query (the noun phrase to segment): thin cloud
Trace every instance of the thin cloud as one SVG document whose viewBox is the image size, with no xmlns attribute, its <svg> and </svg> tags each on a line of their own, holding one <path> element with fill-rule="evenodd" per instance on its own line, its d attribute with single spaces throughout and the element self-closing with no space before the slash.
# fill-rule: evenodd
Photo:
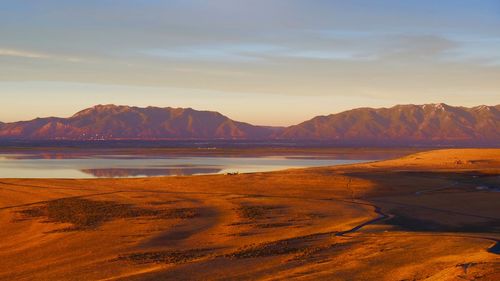
<svg viewBox="0 0 500 281">
<path fill-rule="evenodd" d="M 49 56 L 41 53 L 33 52 L 26 51 L 13 49 L 0 49 L 0 56 L 18 57 L 23 58 L 43 59 L 46 59 L 51 57 Z"/>
<path fill-rule="evenodd" d="M 67 56 L 60 56 L 37 52 L 14 49 L 12 49 L 0 48 L 0 56 L 9 57 L 23 58 L 30 59 L 46 59 L 61 60 L 74 63 L 86 61 L 83 58 Z"/>
</svg>

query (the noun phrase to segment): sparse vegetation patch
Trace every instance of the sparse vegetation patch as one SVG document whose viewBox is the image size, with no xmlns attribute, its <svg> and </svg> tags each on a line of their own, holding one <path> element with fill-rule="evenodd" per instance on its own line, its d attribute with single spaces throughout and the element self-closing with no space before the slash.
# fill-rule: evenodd
<svg viewBox="0 0 500 281">
<path fill-rule="evenodd" d="M 141 252 L 118 256 L 118 260 L 127 261 L 139 264 L 158 263 L 177 264 L 184 263 L 201 258 L 208 255 L 210 249 L 192 249 L 185 251 L 161 251 Z"/>
<path fill-rule="evenodd" d="M 265 218 L 269 211 L 281 208 L 280 206 L 271 206 L 261 205 L 255 206 L 257 205 L 250 205 L 248 206 L 241 206 L 238 210 L 238 212 L 242 218 L 253 220 L 261 219 Z"/>
<path fill-rule="evenodd" d="M 161 210 L 142 208 L 129 204 L 119 203 L 111 201 L 105 201 L 91 200 L 80 198 L 64 198 L 45 202 L 32 208 L 19 211 L 26 218 L 47 218 L 46 222 L 59 223 L 69 223 L 74 225 L 57 231 L 72 231 L 93 230 L 105 223 L 116 219 L 144 217 L 153 217 L 159 219 L 168 219 L 179 218 L 183 219 L 192 218 L 198 215 L 197 210 L 185 208 Z"/>
<path fill-rule="evenodd" d="M 303 251 L 309 247 L 308 243 L 315 239 L 319 236 L 324 234 L 312 234 L 312 235 L 297 237 L 270 242 L 266 243 L 262 243 L 257 245 L 251 245 L 241 248 L 235 252 L 227 255 L 227 257 L 232 258 L 245 258 L 266 257 L 278 255 L 293 254 L 298 253 Z"/>
</svg>

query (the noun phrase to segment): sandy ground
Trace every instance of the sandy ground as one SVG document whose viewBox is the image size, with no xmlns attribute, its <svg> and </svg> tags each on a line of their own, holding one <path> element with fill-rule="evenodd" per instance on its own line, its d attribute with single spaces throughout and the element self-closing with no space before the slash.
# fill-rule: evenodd
<svg viewBox="0 0 500 281">
<path fill-rule="evenodd" d="M 422 152 L 398 159 L 357 165 L 291 170 L 268 173 L 137 179 L 58 180 L 0 179 L 0 280 L 336 280 L 500 280 L 500 248 L 495 246 L 500 237 L 500 149 L 459 149 Z"/>
</svg>

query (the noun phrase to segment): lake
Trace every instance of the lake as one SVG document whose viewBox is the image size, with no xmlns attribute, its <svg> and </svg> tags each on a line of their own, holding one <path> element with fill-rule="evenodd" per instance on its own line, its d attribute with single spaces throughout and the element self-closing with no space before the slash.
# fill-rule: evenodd
<svg viewBox="0 0 500 281">
<path fill-rule="evenodd" d="M 214 174 L 221 174 L 235 172 L 244 173 L 272 171 L 295 168 L 341 165 L 370 161 L 380 157 L 372 155 L 361 155 L 354 157 L 342 157 L 342 155 L 294 155 L 280 155 L 232 156 L 220 155 L 216 156 L 194 155 L 187 156 L 177 155 L 160 155 L 152 153 L 143 154 L 137 153 L 111 153 L 107 152 L 97 153 L 87 153 L 68 151 L 47 152 L 39 151 L 23 151 L 19 152 L 0 153 L 0 178 L 111 178 L 172 176 Z"/>
</svg>

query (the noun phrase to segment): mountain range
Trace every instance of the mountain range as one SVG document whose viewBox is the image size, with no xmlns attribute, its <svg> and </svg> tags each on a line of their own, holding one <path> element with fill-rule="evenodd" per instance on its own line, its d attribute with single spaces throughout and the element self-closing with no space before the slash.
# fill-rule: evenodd
<svg viewBox="0 0 500 281">
<path fill-rule="evenodd" d="M 83 110 L 68 118 L 38 118 L 33 120 L 3 124 L 0 128 L 0 138 L 18 139 L 73 140 L 129 139 L 145 140 L 166 139 L 262 139 L 271 137 L 275 131 L 272 127 L 254 126 L 246 123 L 234 121 L 217 112 L 205 111 L 199 111 L 189 108 L 168 108 L 149 107 L 145 108 L 110 105 L 99 105 Z"/>
<path fill-rule="evenodd" d="M 448 143 L 463 144 L 500 144 L 500 105 L 492 106 L 479 106 L 470 108 L 462 107 L 454 107 L 442 103 L 438 104 L 414 105 L 399 105 L 389 108 L 360 108 L 326 116 L 319 116 L 294 126 L 288 127 L 281 133 L 280 137 L 286 139 L 304 139 L 337 140 L 344 143 L 366 143 L 373 144 L 396 143 L 402 144 L 413 143 L 444 144 Z"/>
<path fill-rule="evenodd" d="M 220 139 L 235 140 L 305 140 L 322 141 L 343 144 L 371 144 L 375 145 L 392 144 L 491 144 L 495 145 L 500 143 L 500 106 L 456 107 L 442 104 L 400 105 L 389 108 L 359 108 L 325 116 L 319 116 L 291 127 L 277 127 L 257 126 L 242 122 L 235 121 L 217 112 L 209 111 L 200 111 L 189 108 L 168 108 L 149 107 L 145 108 L 110 105 L 99 105 L 83 110 L 68 118 L 51 117 L 11 123 L 0 123 L 0 139 L 19 140 L 171 140 L 216 140 Z"/>
</svg>

